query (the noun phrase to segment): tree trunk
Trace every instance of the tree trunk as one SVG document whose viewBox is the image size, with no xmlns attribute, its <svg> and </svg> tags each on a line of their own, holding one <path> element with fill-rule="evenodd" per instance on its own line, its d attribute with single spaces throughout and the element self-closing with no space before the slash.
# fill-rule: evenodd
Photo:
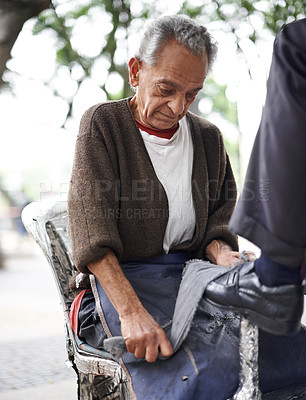
<svg viewBox="0 0 306 400">
<path fill-rule="evenodd" d="M 51 0 L 0 0 L 0 88 L 4 83 L 2 77 L 6 67 L 6 63 L 10 57 L 11 50 L 25 22 L 32 17 L 37 16 L 40 12 L 49 7 Z"/>
</svg>

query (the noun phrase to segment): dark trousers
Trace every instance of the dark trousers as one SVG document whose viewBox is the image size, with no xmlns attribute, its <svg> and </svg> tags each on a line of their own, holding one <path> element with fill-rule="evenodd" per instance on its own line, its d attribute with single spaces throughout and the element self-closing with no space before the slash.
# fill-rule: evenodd
<svg viewBox="0 0 306 400">
<path fill-rule="evenodd" d="M 302 262 L 305 256 L 306 242 L 306 18 L 288 25 L 277 35 L 274 46 L 271 69 L 268 81 L 266 102 L 263 112 L 261 123 L 255 141 L 250 160 L 243 190 L 236 208 L 231 219 L 229 227 L 236 233 L 248 239 L 262 249 L 268 257 L 277 262 L 291 268 L 298 267 Z"/>
</svg>

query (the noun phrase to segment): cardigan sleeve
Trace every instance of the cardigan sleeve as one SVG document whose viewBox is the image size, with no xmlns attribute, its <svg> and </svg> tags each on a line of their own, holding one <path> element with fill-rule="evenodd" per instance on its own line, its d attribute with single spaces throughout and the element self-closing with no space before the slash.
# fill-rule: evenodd
<svg viewBox="0 0 306 400">
<path fill-rule="evenodd" d="M 95 124 L 94 117 L 94 112 L 89 110 L 83 117 L 80 126 L 80 130 L 77 140 L 68 197 L 68 223 L 72 246 L 72 259 L 79 271 L 89 273 L 87 266 L 90 262 L 96 261 L 103 257 L 111 248 L 119 258 L 123 249 L 118 230 L 119 207 L 117 177 L 115 161 L 115 157 L 108 149 L 101 132 L 101 124 Z"/>
<path fill-rule="evenodd" d="M 216 185 L 216 181 L 214 180 L 213 185 L 215 185 L 210 194 L 210 200 L 211 202 L 204 241 L 204 250 L 208 244 L 214 240 L 221 240 L 227 243 L 234 251 L 238 251 L 238 241 L 237 236 L 228 230 L 228 224 L 236 203 L 237 196 L 237 192 L 235 180 L 228 156 L 225 150 L 222 138 L 220 137 L 219 179 L 217 180 L 218 184 Z"/>
</svg>

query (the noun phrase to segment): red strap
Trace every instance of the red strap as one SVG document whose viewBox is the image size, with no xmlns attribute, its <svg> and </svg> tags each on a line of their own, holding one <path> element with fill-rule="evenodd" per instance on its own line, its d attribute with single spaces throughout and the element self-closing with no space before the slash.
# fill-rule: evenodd
<svg viewBox="0 0 306 400">
<path fill-rule="evenodd" d="M 171 139 L 177 130 L 179 126 L 179 124 L 178 124 L 172 128 L 168 129 L 164 129 L 162 130 L 156 129 L 143 125 L 140 121 L 136 120 L 136 122 L 139 128 L 140 129 L 152 135 L 162 138 Z"/>
<path fill-rule="evenodd" d="M 69 315 L 69 321 L 72 328 L 76 335 L 78 336 L 78 315 L 81 303 L 84 295 L 90 289 L 86 289 L 82 291 L 75 297 L 75 298 L 71 306 L 70 312 Z"/>
</svg>

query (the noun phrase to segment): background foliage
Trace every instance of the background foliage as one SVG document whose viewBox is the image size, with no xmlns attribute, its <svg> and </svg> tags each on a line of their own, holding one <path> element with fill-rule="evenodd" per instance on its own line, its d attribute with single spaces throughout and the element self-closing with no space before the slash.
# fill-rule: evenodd
<svg viewBox="0 0 306 400">
<path fill-rule="evenodd" d="M 51 7 L 40 14 L 34 27 L 33 34 L 39 34 L 43 31 L 49 30 L 57 37 L 57 58 L 58 68 L 67 67 L 72 77 L 74 71 L 78 70 L 76 93 L 84 80 L 92 75 L 93 69 L 103 61 L 108 68 L 108 76 L 116 72 L 122 79 L 122 87 L 119 93 L 110 92 L 106 85 L 107 79 L 99 85 L 106 95 L 107 99 L 115 99 L 131 95 L 131 90 L 128 84 L 128 75 L 126 66 L 127 58 L 118 57 L 119 53 L 128 48 L 128 38 L 141 30 L 146 19 L 160 16 L 160 2 L 156 1 L 102 0 L 74 1 L 64 2 L 53 0 Z M 306 0 L 295 1 L 289 0 L 268 1 L 262 0 L 249 1 L 245 0 L 236 1 L 226 0 L 203 0 L 201 5 L 195 6 L 190 1 L 178 2 L 177 12 L 188 15 L 202 23 L 207 24 L 214 21 L 223 22 L 220 28 L 234 35 L 237 46 L 237 52 L 244 53 L 240 45 L 241 40 L 247 38 L 255 43 L 260 38 L 261 32 L 256 30 L 256 20 L 261 19 L 265 26 L 276 34 L 285 23 L 291 22 L 305 15 Z M 108 28 L 103 39 L 97 37 L 96 40 L 101 42 L 97 54 L 87 54 L 73 45 L 74 36 L 81 25 L 86 26 L 95 23 L 98 17 L 100 25 L 107 24 Z M 66 99 L 69 104 L 68 118 L 72 113 L 73 96 Z M 215 107 L 228 116 L 228 110 L 216 102 Z M 242 36 L 242 25 L 247 26 Z"/>
<path fill-rule="evenodd" d="M 244 58 L 247 65 L 248 59 L 244 43 L 248 41 L 256 44 L 267 30 L 276 34 L 284 24 L 305 16 L 306 0 L 185 0 L 168 1 L 160 0 L 24 0 L 20 8 L 20 1 L 14 0 L 10 2 L 0 0 L 0 21 L 8 21 L 0 25 L 0 47 L 2 37 L 10 38 L 4 52 L 0 49 L 0 56 L 5 55 L 17 36 L 17 30 L 21 28 L 23 21 L 30 17 L 34 17 L 33 34 L 53 38 L 56 48 L 56 67 L 52 76 L 43 83 L 65 103 L 64 109 L 63 127 L 67 127 L 69 120 L 75 117 L 75 104 L 83 89 L 90 81 L 100 90 L 101 100 L 123 98 L 133 94 L 129 86 L 128 79 L 127 61 L 132 52 L 147 19 L 156 17 L 162 14 L 179 13 L 188 15 L 204 25 L 209 25 L 211 33 L 222 31 L 233 38 L 236 48 L 237 57 Z M 209 104 L 209 114 L 216 113 L 237 128 L 238 136 L 233 141 L 225 137 L 226 145 L 231 158 L 237 180 L 243 182 L 240 170 L 240 146 L 241 136 L 239 132 L 236 101 L 227 97 L 227 85 L 218 83 L 210 76 L 192 108 L 193 112 L 204 115 L 200 106 L 203 99 Z M 3 78 L 14 93 L 14 86 L 10 80 L 14 73 L 9 71 Z M 27 4 L 27 14 L 23 5 Z M 252 76 L 251 67 L 248 73 Z M 14 23 L 13 16 L 18 23 Z"/>
</svg>

